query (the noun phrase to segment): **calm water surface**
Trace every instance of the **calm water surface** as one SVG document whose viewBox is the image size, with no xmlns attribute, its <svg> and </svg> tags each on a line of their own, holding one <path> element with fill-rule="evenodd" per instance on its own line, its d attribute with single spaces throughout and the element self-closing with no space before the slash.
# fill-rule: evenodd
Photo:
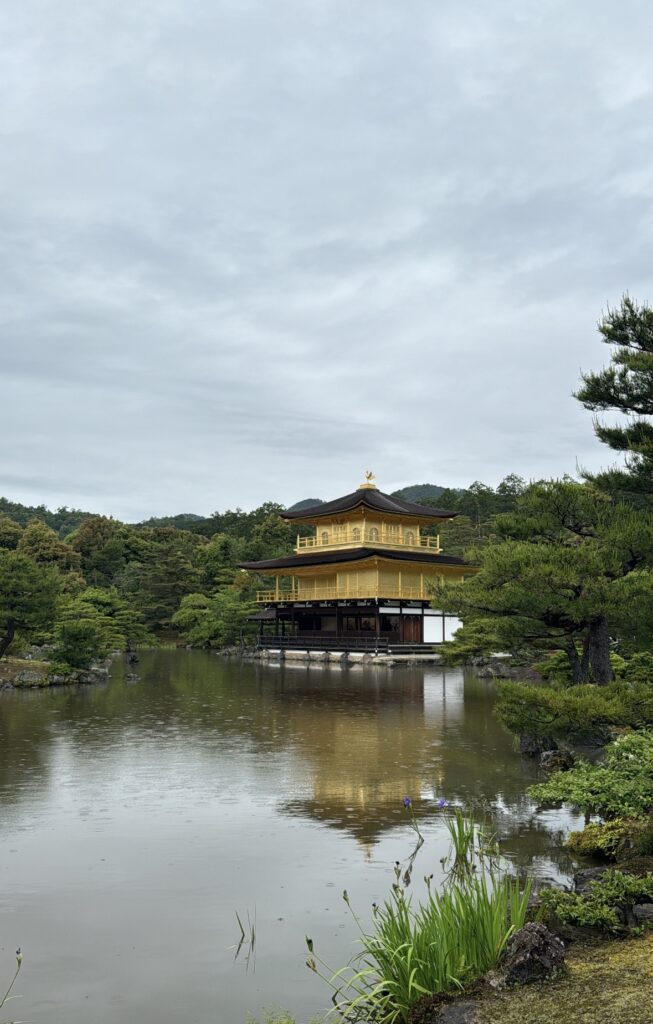
<svg viewBox="0 0 653 1024">
<path fill-rule="evenodd" d="M 355 950 L 355 932 L 341 896 L 345 887 L 364 918 L 372 901 L 385 898 L 393 878 L 392 863 L 408 858 L 413 844 L 401 797 L 412 796 L 426 841 L 416 861 L 414 888 L 421 892 L 423 874 L 440 872 L 439 858 L 447 851 L 442 814 L 434 808 L 437 797 L 486 810 L 502 841 L 503 851 L 518 867 L 533 864 L 540 877 L 559 877 L 571 867 L 559 847 L 560 833 L 573 819 L 559 811 L 537 816 L 523 791 L 536 772 L 514 752 L 512 740 L 492 713 L 493 687 L 460 670 L 444 672 L 433 667 L 386 669 L 240 665 L 203 652 L 160 652 L 142 655 L 136 681 L 117 663 L 107 686 L 28 693 L 0 692 L 0 984 L 14 972 L 14 948 L 20 944 L 26 955 L 13 1014 L 39 1024 L 83 1024 L 122 1021 L 163 1024 L 181 1019 L 196 1024 L 241 1024 L 270 1005 L 290 1008 L 302 1019 L 328 1006 L 329 992 L 304 966 L 306 934 L 330 963 L 341 967 Z M 256 952 L 247 965 L 244 946 L 236 960 L 237 914 L 256 919 Z"/>
</svg>

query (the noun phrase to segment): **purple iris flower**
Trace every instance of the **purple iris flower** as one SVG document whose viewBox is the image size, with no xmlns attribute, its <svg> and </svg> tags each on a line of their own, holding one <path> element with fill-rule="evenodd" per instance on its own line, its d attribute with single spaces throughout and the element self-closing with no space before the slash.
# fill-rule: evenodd
<svg viewBox="0 0 653 1024">
<path fill-rule="evenodd" d="M 411 806 L 411 798 L 408 796 L 404 796 L 403 800 L 403 804 L 406 809 L 409 809 Z"/>
<path fill-rule="evenodd" d="M 436 805 L 439 809 L 443 809 L 444 808 L 448 805 L 446 799 L 442 797 L 436 801 Z"/>
</svg>

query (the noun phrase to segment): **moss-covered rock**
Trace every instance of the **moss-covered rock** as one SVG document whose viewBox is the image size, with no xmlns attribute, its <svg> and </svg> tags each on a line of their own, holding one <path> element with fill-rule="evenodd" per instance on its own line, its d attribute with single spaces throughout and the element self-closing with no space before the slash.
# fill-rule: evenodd
<svg viewBox="0 0 653 1024">
<path fill-rule="evenodd" d="M 479 1024 L 650 1024 L 653 1019 L 653 932 L 642 938 L 605 943 L 589 948 L 573 948 L 569 954 L 565 973 L 553 981 L 535 984 L 522 989 L 509 990 L 481 1004 L 478 1015 Z"/>
</svg>

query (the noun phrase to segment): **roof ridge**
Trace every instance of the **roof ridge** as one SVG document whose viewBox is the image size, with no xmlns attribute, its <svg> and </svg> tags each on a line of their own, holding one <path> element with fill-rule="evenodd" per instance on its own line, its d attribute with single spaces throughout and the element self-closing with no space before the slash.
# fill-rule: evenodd
<svg viewBox="0 0 653 1024">
<path fill-rule="evenodd" d="M 292 511 L 288 510 L 280 514 L 287 520 L 297 521 L 323 518 L 327 516 L 350 511 L 359 506 L 363 505 L 380 512 L 433 519 L 452 518 L 458 516 L 457 512 L 422 505 L 389 495 L 376 488 L 360 488 L 339 498 L 324 502 L 320 505 Z"/>
</svg>

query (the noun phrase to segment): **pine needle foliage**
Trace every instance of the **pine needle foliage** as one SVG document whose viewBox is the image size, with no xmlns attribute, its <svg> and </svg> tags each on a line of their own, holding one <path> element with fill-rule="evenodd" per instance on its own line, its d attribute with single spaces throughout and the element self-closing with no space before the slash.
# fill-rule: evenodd
<svg viewBox="0 0 653 1024">
<path fill-rule="evenodd" d="M 624 414 L 627 420 L 620 425 L 610 425 L 596 418 L 594 425 L 596 436 L 613 450 L 626 455 L 626 469 L 615 468 L 592 478 L 611 493 L 626 493 L 653 498 L 653 309 L 646 304 L 638 305 L 627 293 L 617 308 L 608 310 L 599 323 L 598 328 L 604 342 L 613 347 L 610 364 L 599 371 L 581 374 L 582 384 L 575 396 L 588 409 L 595 411 L 610 411 Z"/>
</svg>

